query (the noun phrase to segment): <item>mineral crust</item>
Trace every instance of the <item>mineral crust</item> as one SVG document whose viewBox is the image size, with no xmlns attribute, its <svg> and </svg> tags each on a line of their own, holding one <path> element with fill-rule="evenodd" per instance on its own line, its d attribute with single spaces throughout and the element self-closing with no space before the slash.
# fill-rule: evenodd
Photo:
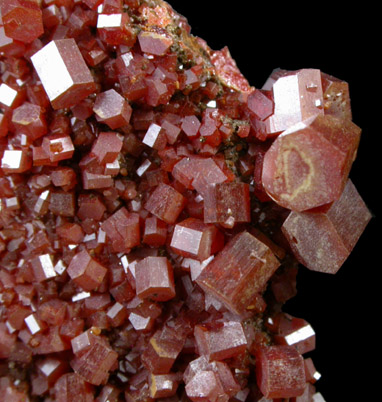
<svg viewBox="0 0 382 402">
<path fill-rule="evenodd" d="M 315 348 L 316 332 L 303 317 L 294 317 L 283 310 L 283 304 L 295 295 L 299 262 L 314 271 L 336 273 L 348 257 L 372 216 L 349 177 L 360 140 L 361 129 L 353 123 L 348 83 L 314 68 L 291 71 L 275 69 L 262 88 L 254 88 L 242 75 L 228 48 L 213 51 L 203 39 L 193 36 L 187 20 L 162 0 L 1 0 L 0 25 L 0 399 L 5 401 L 166 402 L 301 402 L 324 401 L 315 387 L 320 376 L 309 353 Z"/>
</svg>

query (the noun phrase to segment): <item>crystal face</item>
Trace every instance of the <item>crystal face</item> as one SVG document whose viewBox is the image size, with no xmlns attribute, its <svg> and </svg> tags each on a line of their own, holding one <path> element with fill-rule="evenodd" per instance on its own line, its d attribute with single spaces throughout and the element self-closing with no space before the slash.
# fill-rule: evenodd
<svg viewBox="0 0 382 402">
<path fill-rule="evenodd" d="M 314 354 L 317 329 L 318 351 L 324 353 L 316 323 L 287 313 L 284 304 L 298 293 L 297 273 L 304 269 L 334 274 L 343 266 L 373 216 L 349 177 L 360 143 L 361 129 L 353 122 L 348 83 L 312 67 L 291 71 L 275 69 L 261 88 L 254 88 L 243 74 L 227 46 L 215 51 L 202 39 L 192 35 L 188 21 L 163 0 L 2 0 L 0 16 L 0 393 L 6 401 L 187 402 L 323 401 L 318 380 L 326 371 Z M 256 67 L 264 61 L 256 33 L 242 39 L 249 62 L 256 56 Z M 271 31 L 261 32 L 265 44 Z M 215 20 L 219 7 L 209 17 Z M 231 26 L 223 28 L 233 34 Z"/>
<path fill-rule="evenodd" d="M 262 178 L 263 185 L 268 194 L 279 204 L 294 211 L 302 211 L 316 208 L 334 201 L 340 197 L 347 179 L 359 141 L 361 130 L 351 122 L 339 120 L 330 116 L 319 116 L 309 119 L 286 130 L 276 139 L 265 155 Z"/>
<path fill-rule="evenodd" d="M 85 63 L 76 43 L 73 38 L 56 40 L 51 42 L 42 49 L 33 55 L 31 59 L 34 67 L 39 76 L 53 108 L 58 109 L 72 106 L 95 91 L 95 85 L 94 80 L 89 69 Z"/>
<path fill-rule="evenodd" d="M 349 255 L 359 238 L 361 234 L 371 218 L 370 213 L 351 181 L 349 179 L 340 198 L 332 204 L 328 211 L 324 213 L 306 213 L 291 212 L 287 219 L 284 223 L 282 229 L 290 245 L 299 261 L 303 263 L 306 267 L 315 271 L 325 272 L 333 274 L 337 272 Z"/>
<path fill-rule="evenodd" d="M 231 311 L 235 313 L 242 313 L 248 308 L 258 292 L 261 292 L 268 280 L 279 266 L 279 262 L 270 249 L 256 238 L 247 232 L 242 232 L 231 239 L 224 248 L 202 271 L 196 281 L 205 291 L 210 293 L 219 300 Z"/>
<path fill-rule="evenodd" d="M 42 16 L 42 11 L 37 0 L 12 0 L 1 2 L 2 25 L 4 23 L 4 31 L 6 36 L 19 41 L 28 43 L 32 42 L 37 38 L 44 33 L 44 30 Z"/>
</svg>

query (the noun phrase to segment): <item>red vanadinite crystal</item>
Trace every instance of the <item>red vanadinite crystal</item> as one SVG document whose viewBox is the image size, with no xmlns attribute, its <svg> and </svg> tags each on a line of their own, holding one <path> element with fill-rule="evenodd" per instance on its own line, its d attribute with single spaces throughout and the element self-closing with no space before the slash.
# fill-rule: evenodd
<svg viewBox="0 0 382 402">
<path fill-rule="evenodd" d="M 206 292 L 210 293 L 220 301 L 231 311 L 237 313 L 242 313 L 249 308 L 257 293 L 262 291 L 268 280 L 279 266 L 279 262 L 270 249 L 263 243 L 249 233 L 244 231 L 231 239 L 220 253 L 205 267 L 197 278 L 197 282 Z"/>
<path fill-rule="evenodd" d="M 0 0 L 0 399 L 7 402 L 43 400 L 47 402 L 155 402 L 259 402 L 287 400 L 291 402 L 324 401 L 315 388 L 319 375 L 311 358 L 301 356 L 315 349 L 316 334 L 308 322 L 283 312 L 282 305 L 296 294 L 298 262 L 315 271 L 336 273 L 348 257 L 372 216 L 349 177 L 360 140 L 361 129 L 353 124 L 348 83 L 315 69 L 274 70 L 261 89 L 252 87 L 240 71 L 227 47 L 214 51 L 201 39 L 190 34 L 188 21 L 163 0 Z"/>
<path fill-rule="evenodd" d="M 304 361 L 301 355 L 292 346 L 271 346 L 271 347 L 260 349 L 256 355 L 256 369 L 257 383 L 264 396 L 270 398 L 287 398 L 299 396 L 304 392 L 306 382 L 304 366 Z"/>
<path fill-rule="evenodd" d="M 5 35 L 10 38 L 15 39 L 22 42 L 29 43 L 33 42 L 37 38 L 44 33 L 44 30 L 42 18 L 42 12 L 40 8 L 38 0 L 9 0 L 1 2 L 2 23 L 4 24 Z"/>
</svg>

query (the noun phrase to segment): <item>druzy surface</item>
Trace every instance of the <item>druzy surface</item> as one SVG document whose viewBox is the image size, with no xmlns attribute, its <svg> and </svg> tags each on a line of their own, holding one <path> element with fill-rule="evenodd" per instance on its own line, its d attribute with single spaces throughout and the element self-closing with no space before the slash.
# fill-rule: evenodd
<svg viewBox="0 0 382 402">
<path fill-rule="evenodd" d="M 354 247 L 372 216 L 349 177 L 360 141 L 361 129 L 353 122 L 348 83 L 312 67 L 292 71 L 274 69 L 262 87 L 255 88 L 243 75 L 227 47 L 213 51 L 203 39 L 193 36 L 188 21 L 162 0 L 2 0 L 0 18 L 0 394 L 6 402 L 32 401 L 139 402 L 303 402 L 324 401 L 317 382 L 320 377 L 310 354 L 316 347 L 316 330 L 302 317 L 288 314 L 283 305 L 297 294 L 299 263 L 314 271 L 336 274 Z"/>
</svg>

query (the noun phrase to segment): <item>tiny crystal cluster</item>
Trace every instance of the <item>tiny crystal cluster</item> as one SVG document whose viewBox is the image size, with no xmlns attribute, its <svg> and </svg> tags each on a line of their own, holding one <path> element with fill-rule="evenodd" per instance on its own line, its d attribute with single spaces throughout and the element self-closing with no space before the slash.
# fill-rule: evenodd
<svg viewBox="0 0 382 402">
<path fill-rule="evenodd" d="M 348 84 L 317 69 L 274 70 L 260 90 L 250 85 L 240 72 L 226 47 L 214 52 L 203 40 L 192 35 L 186 19 L 160 0 L 1 0 L 0 37 L 0 399 L 5 402 L 48 401 L 119 402 L 264 402 L 269 401 L 314 402 L 325 401 L 314 385 L 319 376 L 311 358 L 303 356 L 315 348 L 315 332 L 308 322 L 283 311 L 283 304 L 296 295 L 296 278 L 300 263 L 311 270 L 334 274 L 343 265 L 372 216 L 348 176 L 359 145 L 361 129 L 352 122 Z"/>
</svg>

